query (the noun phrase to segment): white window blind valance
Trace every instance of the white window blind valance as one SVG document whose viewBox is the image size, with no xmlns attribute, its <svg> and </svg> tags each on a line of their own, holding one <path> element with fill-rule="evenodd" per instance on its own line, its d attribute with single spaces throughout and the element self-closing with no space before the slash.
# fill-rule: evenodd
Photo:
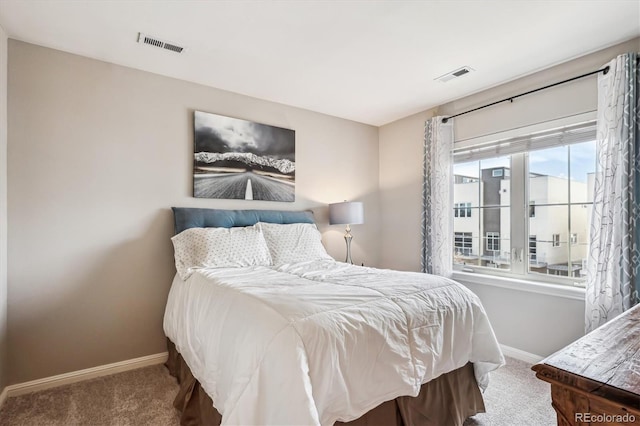
<svg viewBox="0 0 640 426">
<path fill-rule="evenodd" d="M 453 155 L 454 163 L 473 161 L 491 158 L 544 149 L 552 147 L 592 141 L 596 139 L 596 120 L 590 121 L 533 133 L 527 135 L 482 142 L 464 141 L 454 144 Z"/>
</svg>

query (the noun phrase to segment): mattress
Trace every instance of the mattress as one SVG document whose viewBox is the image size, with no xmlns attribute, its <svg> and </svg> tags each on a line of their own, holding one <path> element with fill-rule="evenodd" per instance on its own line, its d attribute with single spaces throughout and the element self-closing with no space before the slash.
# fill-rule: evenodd
<svg viewBox="0 0 640 426">
<path fill-rule="evenodd" d="M 432 275 L 365 268 L 327 260 L 266 267 L 200 269 L 185 281 L 175 278 L 169 295 L 163 329 L 222 416 L 222 424 L 331 424 L 355 419 L 383 402 L 402 396 L 417 396 L 422 384 L 472 362 L 479 387 L 487 387 L 489 372 L 503 364 L 504 359 L 481 303 L 473 293 L 454 281 Z"/>
</svg>

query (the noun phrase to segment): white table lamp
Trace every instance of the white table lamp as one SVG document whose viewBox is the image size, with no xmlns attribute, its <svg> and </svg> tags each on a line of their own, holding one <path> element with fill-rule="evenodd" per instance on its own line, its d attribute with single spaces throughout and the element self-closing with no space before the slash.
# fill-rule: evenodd
<svg viewBox="0 0 640 426">
<path fill-rule="evenodd" d="M 353 264 L 351 256 L 351 241 L 353 238 L 350 231 L 351 231 L 350 225 L 355 224 L 364 224 L 363 203 L 361 202 L 348 202 L 329 204 L 329 225 L 342 224 L 346 224 L 346 232 L 344 236 L 347 247 L 346 263 Z"/>
</svg>

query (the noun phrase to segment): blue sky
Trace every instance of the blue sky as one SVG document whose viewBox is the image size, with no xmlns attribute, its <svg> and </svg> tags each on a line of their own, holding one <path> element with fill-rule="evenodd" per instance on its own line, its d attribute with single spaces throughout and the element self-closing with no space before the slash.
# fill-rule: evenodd
<svg viewBox="0 0 640 426">
<path fill-rule="evenodd" d="M 534 151 L 529 153 L 529 164 L 530 172 L 535 173 L 563 178 L 568 178 L 568 166 L 569 154 L 571 159 L 571 179 L 582 182 L 586 182 L 588 173 L 595 171 L 595 142 L 587 142 L 565 146 L 561 146 L 542 150 Z M 467 176 L 478 177 L 479 173 L 478 162 L 463 163 L 454 165 L 454 173 Z M 484 169 L 502 166 L 506 167 L 510 167 L 510 161 L 509 157 L 500 157 L 495 159 L 481 160 L 481 167 Z"/>
<path fill-rule="evenodd" d="M 571 179 L 583 182 L 587 182 L 587 174 L 595 171 L 595 142 L 588 142 L 586 143 L 575 144 L 568 147 L 564 146 L 543 150 L 531 152 L 529 155 L 529 162 L 530 172 L 559 177 L 564 178 L 568 178 L 568 157 L 570 154 L 571 175 Z"/>
</svg>

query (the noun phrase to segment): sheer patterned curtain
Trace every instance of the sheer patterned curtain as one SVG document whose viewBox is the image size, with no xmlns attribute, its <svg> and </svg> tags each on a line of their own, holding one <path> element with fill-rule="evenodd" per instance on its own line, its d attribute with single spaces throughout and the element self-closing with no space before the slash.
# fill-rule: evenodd
<svg viewBox="0 0 640 426">
<path fill-rule="evenodd" d="M 639 72 L 636 52 L 619 56 L 609 63 L 610 71 L 598 77 L 597 163 L 594 186 L 594 202 L 590 233 L 590 245 L 587 269 L 585 327 L 587 332 L 596 328 L 639 302 L 640 242 L 640 166 L 639 133 L 640 111 L 638 87 Z"/>
<path fill-rule="evenodd" d="M 452 237 L 453 233 L 452 184 L 452 165 L 453 125 L 451 119 L 446 123 L 442 123 L 442 117 L 434 117 L 426 122 L 424 144 L 423 183 L 422 242 L 422 251 L 421 260 L 422 272 L 449 277 L 452 271 Z"/>
</svg>

